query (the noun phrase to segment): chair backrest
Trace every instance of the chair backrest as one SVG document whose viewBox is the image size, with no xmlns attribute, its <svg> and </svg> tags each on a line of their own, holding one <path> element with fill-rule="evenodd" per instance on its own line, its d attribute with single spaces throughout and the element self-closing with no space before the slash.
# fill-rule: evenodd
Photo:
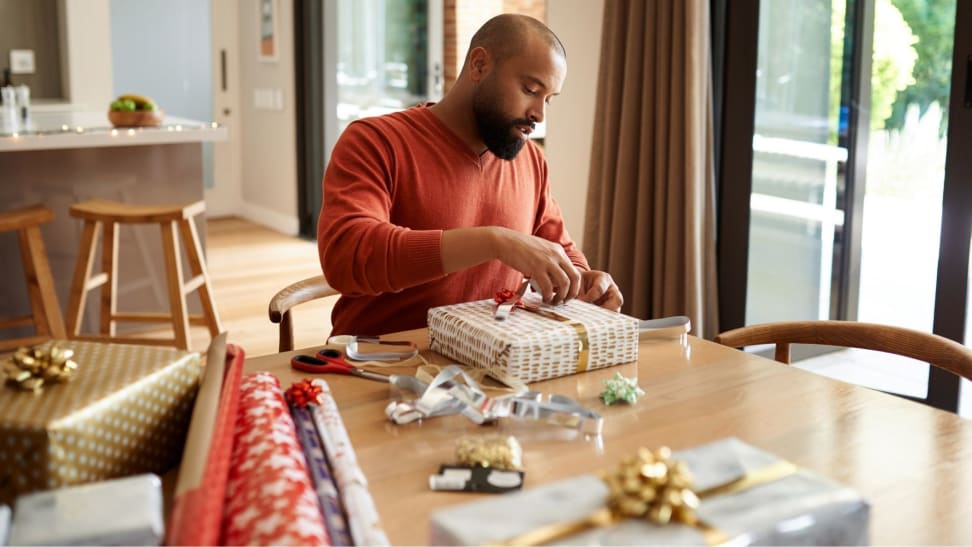
<svg viewBox="0 0 972 547">
<path fill-rule="evenodd" d="M 279 324 L 279 333 L 278 348 L 279 352 L 292 351 L 294 344 L 293 328 L 290 310 L 295 306 L 317 299 L 340 294 L 337 290 L 330 286 L 322 274 L 296 282 L 278 291 L 272 298 L 268 307 L 268 313 L 270 321 Z"/>
<path fill-rule="evenodd" d="M 850 321 L 819 320 L 815 321 L 785 321 L 748 326 L 724 332 L 715 337 L 715 341 L 721 344 L 739 348 L 745 346 L 764 344 L 776 344 L 775 359 L 783 363 L 790 363 L 790 344 L 818 344 L 879 351 L 908 357 L 925 362 L 963 377 L 972 380 L 972 350 L 954 341 L 935 334 L 894 326 Z"/>
</svg>

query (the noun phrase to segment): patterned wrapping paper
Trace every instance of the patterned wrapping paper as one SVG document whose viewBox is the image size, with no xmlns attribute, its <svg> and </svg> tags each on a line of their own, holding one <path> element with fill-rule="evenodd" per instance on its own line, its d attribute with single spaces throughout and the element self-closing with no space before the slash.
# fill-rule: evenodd
<svg viewBox="0 0 972 547">
<path fill-rule="evenodd" d="M 374 502 L 367 487 L 367 481 L 363 472 L 357 462 L 355 453 L 342 420 L 336 403 L 326 382 L 316 378 L 313 383 L 321 387 L 319 405 L 309 405 L 315 425 L 322 440 L 330 463 L 345 511 L 354 545 L 386 546 L 390 543 L 381 524 Z"/>
<path fill-rule="evenodd" d="M 322 438 L 317 432 L 311 412 L 308 408 L 304 408 L 291 405 L 290 409 L 295 422 L 298 435 L 322 509 L 325 523 L 332 545 L 339 546 L 353 545 L 345 516 L 342 508 L 338 491 L 326 456 Z"/>
<path fill-rule="evenodd" d="M 723 534 L 731 545 L 869 545 L 870 505 L 856 491 L 806 470 L 796 468 L 794 473 L 740 489 L 733 493 L 722 493 L 703 499 L 695 514 L 702 522 Z M 575 522 L 605 506 L 608 490 L 603 481 L 594 475 L 585 475 L 486 500 L 473 502 L 436 511 L 430 517 L 430 545 L 478 545 L 503 543 L 522 534 L 551 524 Z M 779 458 L 734 438 L 729 438 L 673 453 L 673 458 L 684 462 L 695 479 L 695 489 L 699 491 L 726 484 L 744 475 L 755 476 L 770 466 L 783 463 Z M 705 545 L 705 536 L 699 529 L 680 524 L 656 525 L 643 518 L 629 518 L 610 526 L 589 528 L 549 543 L 577 545 Z"/>
<path fill-rule="evenodd" d="M 515 309 L 506 320 L 495 320 L 494 315 L 497 305 L 494 300 L 483 300 L 433 308 L 427 313 L 430 350 L 461 363 L 511 374 L 525 382 L 533 382 L 635 361 L 638 355 L 638 319 L 574 299 L 556 306 L 539 304 L 540 309 L 554 313 L 573 322 L 560 321 L 522 309 Z M 580 328 L 587 338 L 588 354 L 582 356 L 582 342 Z"/>
<path fill-rule="evenodd" d="M 165 544 L 170 545 L 217 545 L 220 540 L 226 487 L 240 392 L 245 353 L 239 346 L 225 344 L 225 332 L 211 344 L 204 376 L 194 408 L 166 532 Z"/>
<path fill-rule="evenodd" d="M 74 359 L 79 367 L 69 382 L 49 384 L 38 394 L 0 386 L 0 502 L 10 502 L 17 495 L 33 491 L 83 483 L 146 472 L 163 473 L 179 461 L 201 370 L 198 354 L 170 348 L 73 341 L 52 341 L 61 348 L 74 350 Z"/>
<path fill-rule="evenodd" d="M 262 372 L 243 376 L 226 495 L 223 543 L 228 545 L 330 545 L 319 503 L 313 488 L 294 424 L 277 378 L 270 373 Z"/>
</svg>

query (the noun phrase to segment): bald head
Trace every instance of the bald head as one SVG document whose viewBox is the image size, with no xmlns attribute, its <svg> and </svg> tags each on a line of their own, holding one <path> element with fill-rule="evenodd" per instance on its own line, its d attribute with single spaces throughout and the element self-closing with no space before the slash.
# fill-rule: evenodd
<svg viewBox="0 0 972 547">
<path fill-rule="evenodd" d="M 469 51 L 479 47 L 489 51 L 499 65 L 510 57 L 525 50 L 529 44 L 539 42 L 545 44 L 566 60 L 566 55 L 564 47 L 558 38 L 548 27 L 538 20 L 528 16 L 516 14 L 501 14 L 490 19 L 474 34 L 470 42 Z"/>
</svg>

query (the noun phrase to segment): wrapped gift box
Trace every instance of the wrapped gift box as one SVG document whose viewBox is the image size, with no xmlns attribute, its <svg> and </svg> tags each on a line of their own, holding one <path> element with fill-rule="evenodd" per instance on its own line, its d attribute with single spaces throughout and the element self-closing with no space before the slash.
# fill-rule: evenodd
<svg viewBox="0 0 972 547">
<path fill-rule="evenodd" d="M 795 473 L 736 492 L 703 499 L 696 515 L 706 524 L 719 530 L 734 545 L 867 545 L 869 536 L 869 504 L 855 491 L 805 470 L 797 469 Z M 608 491 L 603 481 L 590 474 L 511 494 L 441 510 L 432 514 L 430 543 L 434 545 L 467 545 L 496 544 L 550 524 L 577 521 L 604 507 Z M 697 491 L 727 483 L 747 474 L 754 474 L 782 460 L 735 439 L 726 439 L 673 454 L 673 458 L 684 461 L 694 477 Z M 697 528 L 676 524 L 660 526 L 643 519 L 626 519 L 617 524 L 586 530 L 555 542 L 578 545 L 705 544 L 704 536 Z"/>
<path fill-rule="evenodd" d="M 495 320 L 496 301 L 484 300 L 433 308 L 428 311 L 430 350 L 461 363 L 510 374 L 525 382 L 533 382 L 635 361 L 638 355 L 638 319 L 618 313 L 576 299 L 556 306 L 537 304 L 539 312 L 516 308 L 505 320 Z"/>
<path fill-rule="evenodd" d="M 162 541 L 163 525 L 163 507 L 161 479 L 153 473 L 133 476 L 30 494 L 17 498 L 11 536 L 11 545 L 156 545 Z"/>
<path fill-rule="evenodd" d="M 148 472 L 163 473 L 177 462 L 181 454 L 201 370 L 198 354 L 172 348 L 73 341 L 54 341 L 60 349 L 74 349 L 74 361 L 79 365 L 71 381 L 46 384 L 40 393 L 0 385 L 0 502 L 9 502 L 22 493 Z"/>
</svg>

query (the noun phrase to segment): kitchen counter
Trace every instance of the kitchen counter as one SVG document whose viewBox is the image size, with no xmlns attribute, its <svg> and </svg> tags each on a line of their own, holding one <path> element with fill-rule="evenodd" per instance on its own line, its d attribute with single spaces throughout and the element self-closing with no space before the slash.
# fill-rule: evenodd
<svg viewBox="0 0 972 547">
<path fill-rule="evenodd" d="M 33 112 L 28 126 L 14 129 L 7 119 L 0 126 L 0 209 L 10 209 L 40 203 L 48 205 L 55 213 L 55 219 L 41 228 L 62 310 L 68 304 L 72 277 L 79 250 L 81 223 L 67 213 L 71 205 L 87 199 L 100 198 L 135 204 L 185 204 L 204 199 L 205 181 L 204 142 L 226 140 L 227 129 L 210 123 L 166 116 L 161 127 L 112 129 L 105 112 L 61 111 Z M 123 226 L 119 233 L 119 311 L 168 312 L 165 272 L 158 226 Z M 6 315 L 28 315 L 29 307 L 16 239 L 12 234 L 0 234 L 0 261 L 14 267 L 4 268 L 0 276 L 0 307 Z M 89 295 L 84 332 L 91 332 L 97 322 L 97 305 L 100 289 Z M 201 215 L 196 220 L 201 242 L 205 246 L 205 222 Z M 197 297 L 189 295 L 190 310 L 199 310 Z M 132 330 L 123 325 L 119 331 Z"/>
<path fill-rule="evenodd" d="M 113 128 L 107 119 L 107 112 L 75 111 L 38 111 L 32 112 L 26 124 L 19 119 L 0 112 L 0 152 L 11 151 L 36 150 L 167 144 L 174 143 L 215 141 L 226 140 L 227 130 L 215 123 L 203 122 L 165 115 L 162 125 L 155 127 L 129 128 Z"/>
</svg>

